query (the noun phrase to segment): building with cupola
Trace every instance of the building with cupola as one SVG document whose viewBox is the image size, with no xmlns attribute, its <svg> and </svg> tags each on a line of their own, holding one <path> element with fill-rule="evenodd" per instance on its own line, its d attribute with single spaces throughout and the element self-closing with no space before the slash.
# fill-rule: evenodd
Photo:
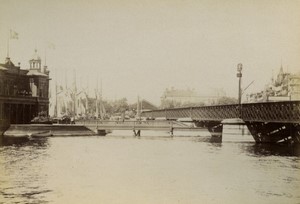
<svg viewBox="0 0 300 204">
<path fill-rule="evenodd" d="M 20 62 L 16 66 L 9 57 L 6 58 L 4 63 L 0 65 L 0 129 L 10 124 L 24 124 L 29 123 L 32 119 L 40 114 L 48 115 L 49 109 L 49 71 L 46 65 L 42 67 L 42 62 L 36 49 L 29 61 L 29 65 L 27 69 L 21 69 Z"/>
<path fill-rule="evenodd" d="M 265 86 L 264 90 L 260 91 L 260 92 L 248 94 L 245 102 L 268 102 L 281 101 L 300 100 L 300 73 L 293 73 L 285 72 L 282 65 L 281 66 L 278 73 L 276 77 L 272 76 L 271 81 Z"/>
</svg>

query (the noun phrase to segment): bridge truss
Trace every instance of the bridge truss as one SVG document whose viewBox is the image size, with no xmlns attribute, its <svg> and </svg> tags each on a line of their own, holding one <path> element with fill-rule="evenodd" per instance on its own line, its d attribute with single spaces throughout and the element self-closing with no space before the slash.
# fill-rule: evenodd
<svg viewBox="0 0 300 204">
<path fill-rule="evenodd" d="M 222 120 L 232 118 L 241 118 L 245 123 L 256 141 L 257 142 L 269 142 L 290 141 L 300 143 L 300 101 L 286 101 L 282 102 L 273 102 L 255 103 L 223 105 L 206 106 L 163 109 L 143 112 L 141 116 L 151 118 L 165 118 L 169 120 L 175 120 L 181 118 L 191 118 L 199 126 L 206 126 L 211 133 L 222 131 L 222 125 L 220 125 Z"/>
</svg>

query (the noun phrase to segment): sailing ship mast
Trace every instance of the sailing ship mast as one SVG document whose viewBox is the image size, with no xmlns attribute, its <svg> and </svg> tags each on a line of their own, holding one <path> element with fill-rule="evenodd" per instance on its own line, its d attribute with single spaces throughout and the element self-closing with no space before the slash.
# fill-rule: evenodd
<svg viewBox="0 0 300 204">
<path fill-rule="evenodd" d="M 87 117 L 88 113 L 88 107 L 89 109 L 88 105 L 89 91 L 89 81 L 87 78 L 87 86 L 86 97 L 86 101 L 84 102 L 86 102 L 85 106 L 86 104 L 85 114 Z"/>
<path fill-rule="evenodd" d="M 141 109 L 140 104 L 141 106 L 139 97 L 138 95 L 137 108 L 137 119 L 141 120 L 139 119 L 141 119 Z"/>
<path fill-rule="evenodd" d="M 97 74 L 96 83 L 96 88 L 95 95 L 96 99 L 95 101 L 96 105 L 96 109 L 95 116 L 97 119 L 99 115 L 98 100 L 98 76 Z"/>
<path fill-rule="evenodd" d="M 100 98 L 99 96 L 100 102 L 100 118 L 103 120 L 105 117 L 106 113 L 104 105 L 102 99 L 102 80 L 101 78 L 100 87 Z"/>
<path fill-rule="evenodd" d="M 74 68 L 74 99 L 73 104 L 74 102 L 74 108 L 73 106 L 74 110 L 73 109 L 74 112 L 74 117 L 77 116 L 77 91 L 76 76 L 76 71 Z"/>
<path fill-rule="evenodd" d="M 55 69 L 55 103 L 54 116 L 57 117 L 58 115 L 58 97 L 57 94 L 58 96 L 57 85 L 57 69 Z"/>
</svg>

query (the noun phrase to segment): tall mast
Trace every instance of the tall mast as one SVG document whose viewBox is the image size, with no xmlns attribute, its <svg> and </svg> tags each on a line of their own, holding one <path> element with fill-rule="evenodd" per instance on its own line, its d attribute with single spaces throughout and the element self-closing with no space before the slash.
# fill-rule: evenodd
<svg viewBox="0 0 300 204">
<path fill-rule="evenodd" d="M 58 105 L 57 93 L 58 95 L 57 90 L 57 70 L 55 67 L 55 114 L 54 112 L 56 118 L 58 115 L 58 110 L 57 103 Z"/>
<path fill-rule="evenodd" d="M 99 114 L 98 101 L 98 75 L 97 73 L 96 80 L 96 92 L 95 90 L 96 94 L 95 92 L 96 98 L 96 112 L 95 115 L 97 119 Z"/>
<path fill-rule="evenodd" d="M 100 110 L 100 118 L 103 119 L 103 114 L 104 114 L 103 110 L 102 97 L 102 77 L 100 80 L 100 92 L 99 101 L 100 105 L 99 103 L 100 108 L 99 106 Z"/>
<path fill-rule="evenodd" d="M 100 80 L 100 101 L 102 98 L 102 77 Z"/>
<path fill-rule="evenodd" d="M 86 82 L 87 80 L 87 85 L 86 98 L 86 109 L 85 113 L 87 116 L 88 112 L 88 104 L 89 90 L 89 80 L 87 75 L 87 79 Z"/>
<path fill-rule="evenodd" d="M 140 102 L 139 96 L 138 94 L 137 107 L 137 117 L 139 120 L 141 115 L 141 111 Z"/>
<path fill-rule="evenodd" d="M 74 69 L 74 114 L 76 117 L 77 113 L 77 106 L 76 108 L 77 104 L 77 92 L 76 77 L 76 69 Z"/>
<path fill-rule="evenodd" d="M 67 71 L 66 69 L 64 74 L 65 80 L 65 89 L 67 92 L 68 88 L 68 80 L 67 75 Z"/>
</svg>

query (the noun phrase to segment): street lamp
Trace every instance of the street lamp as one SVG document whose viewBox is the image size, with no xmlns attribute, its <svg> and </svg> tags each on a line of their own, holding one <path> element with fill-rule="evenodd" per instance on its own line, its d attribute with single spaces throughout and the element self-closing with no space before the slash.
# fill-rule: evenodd
<svg viewBox="0 0 300 204">
<path fill-rule="evenodd" d="M 243 66 L 240 62 L 237 66 L 237 76 L 239 79 L 238 95 L 238 103 L 241 104 L 241 100 L 242 94 L 241 85 L 242 71 Z"/>
<path fill-rule="evenodd" d="M 241 86 L 242 70 L 243 65 L 240 62 L 237 66 L 237 76 L 239 79 L 238 95 L 239 112 L 239 116 L 240 118 L 242 117 L 241 102 L 242 93 Z"/>
</svg>

